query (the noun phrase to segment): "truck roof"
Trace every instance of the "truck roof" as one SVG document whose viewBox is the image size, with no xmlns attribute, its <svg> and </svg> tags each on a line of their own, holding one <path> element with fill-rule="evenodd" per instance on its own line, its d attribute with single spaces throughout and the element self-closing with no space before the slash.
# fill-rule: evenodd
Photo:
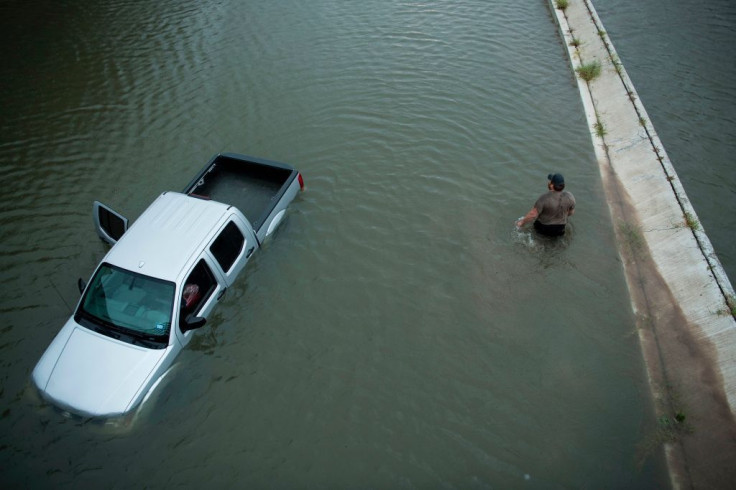
<svg viewBox="0 0 736 490">
<path fill-rule="evenodd" d="M 104 261 L 145 275 L 167 280 L 175 281 L 185 270 L 195 254 L 199 254 L 213 234 L 221 225 L 225 218 L 238 211 L 230 206 L 222 203 L 197 198 L 174 192 L 167 192 L 160 195 L 133 224 L 125 233 L 107 255 Z"/>
</svg>

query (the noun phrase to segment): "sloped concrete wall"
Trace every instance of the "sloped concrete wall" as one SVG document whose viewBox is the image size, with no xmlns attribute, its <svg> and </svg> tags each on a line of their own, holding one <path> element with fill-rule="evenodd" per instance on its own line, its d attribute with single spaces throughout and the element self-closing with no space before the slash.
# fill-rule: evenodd
<svg viewBox="0 0 736 490">
<path fill-rule="evenodd" d="M 617 237 L 625 275 L 631 296 L 659 425 L 651 430 L 661 435 L 673 486 L 677 488 L 731 488 L 736 480 L 736 322 L 731 310 L 735 292 L 717 257 L 705 232 L 626 72 L 590 0 L 568 0 L 565 10 L 558 8 L 558 0 L 549 0 L 570 60 L 586 114 Z M 587 82 L 577 75 L 577 69 L 594 63 L 600 64 L 600 75 Z"/>
</svg>

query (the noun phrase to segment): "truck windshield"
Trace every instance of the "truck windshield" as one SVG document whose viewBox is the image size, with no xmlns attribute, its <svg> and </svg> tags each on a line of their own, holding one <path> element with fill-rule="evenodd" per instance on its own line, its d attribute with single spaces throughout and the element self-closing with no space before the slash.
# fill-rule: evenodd
<svg viewBox="0 0 736 490">
<path fill-rule="evenodd" d="M 101 265 L 90 284 L 75 316 L 77 322 L 104 334 L 133 343 L 139 343 L 160 348 L 162 343 L 167 345 L 171 323 L 175 288 L 174 283 L 131 272 L 105 263 Z"/>
</svg>

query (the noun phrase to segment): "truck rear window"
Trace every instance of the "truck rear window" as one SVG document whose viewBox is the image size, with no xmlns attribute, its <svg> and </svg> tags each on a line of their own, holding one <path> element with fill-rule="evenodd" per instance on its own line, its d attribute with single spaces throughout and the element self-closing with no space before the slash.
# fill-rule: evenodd
<svg viewBox="0 0 736 490">
<path fill-rule="evenodd" d="M 242 233 L 234 222 L 230 221 L 215 240 L 210 248 L 211 252 L 221 267 L 223 271 L 227 273 L 235 262 L 243 249 L 245 239 Z"/>
</svg>

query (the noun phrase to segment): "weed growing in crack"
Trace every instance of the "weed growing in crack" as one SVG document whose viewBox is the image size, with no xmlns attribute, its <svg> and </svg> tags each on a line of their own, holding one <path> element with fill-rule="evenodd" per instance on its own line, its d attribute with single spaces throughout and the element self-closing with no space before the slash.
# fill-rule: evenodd
<svg viewBox="0 0 736 490">
<path fill-rule="evenodd" d="M 596 134 L 599 138 L 603 138 L 607 133 L 607 132 L 602 122 L 598 121 L 599 122 L 594 123 L 593 127 L 596 133 Z"/>
<path fill-rule="evenodd" d="M 575 69 L 579 77 L 585 81 L 589 82 L 601 75 L 601 65 L 599 61 L 595 61 L 590 63 L 584 64 Z"/>
<path fill-rule="evenodd" d="M 698 231 L 700 228 L 700 224 L 696 217 L 691 213 L 690 212 L 686 212 L 684 213 L 685 221 L 685 225 L 689 228 L 694 231 Z"/>
<path fill-rule="evenodd" d="M 619 225 L 619 232 L 623 240 L 630 248 L 634 252 L 640 250 L 644 244 L 644 238 L 641 231 L 637 225 L 622 220 Z"/>
<path fill-rule="evenodd" d="M 669 384 L 667 388 L 670 410 L 670 415 L 663 415 L 658 417 L 656 427 L 638 444 L 637 451 L 637 460 L 640 467 L 645 463 L 647 459 L 660 449 L 663 445 L 677 443 L 685 436 L 694 432 L 694 427 L 687 422 L 687 412 L 682 406 L 679 394 Z"/>
</svg>

